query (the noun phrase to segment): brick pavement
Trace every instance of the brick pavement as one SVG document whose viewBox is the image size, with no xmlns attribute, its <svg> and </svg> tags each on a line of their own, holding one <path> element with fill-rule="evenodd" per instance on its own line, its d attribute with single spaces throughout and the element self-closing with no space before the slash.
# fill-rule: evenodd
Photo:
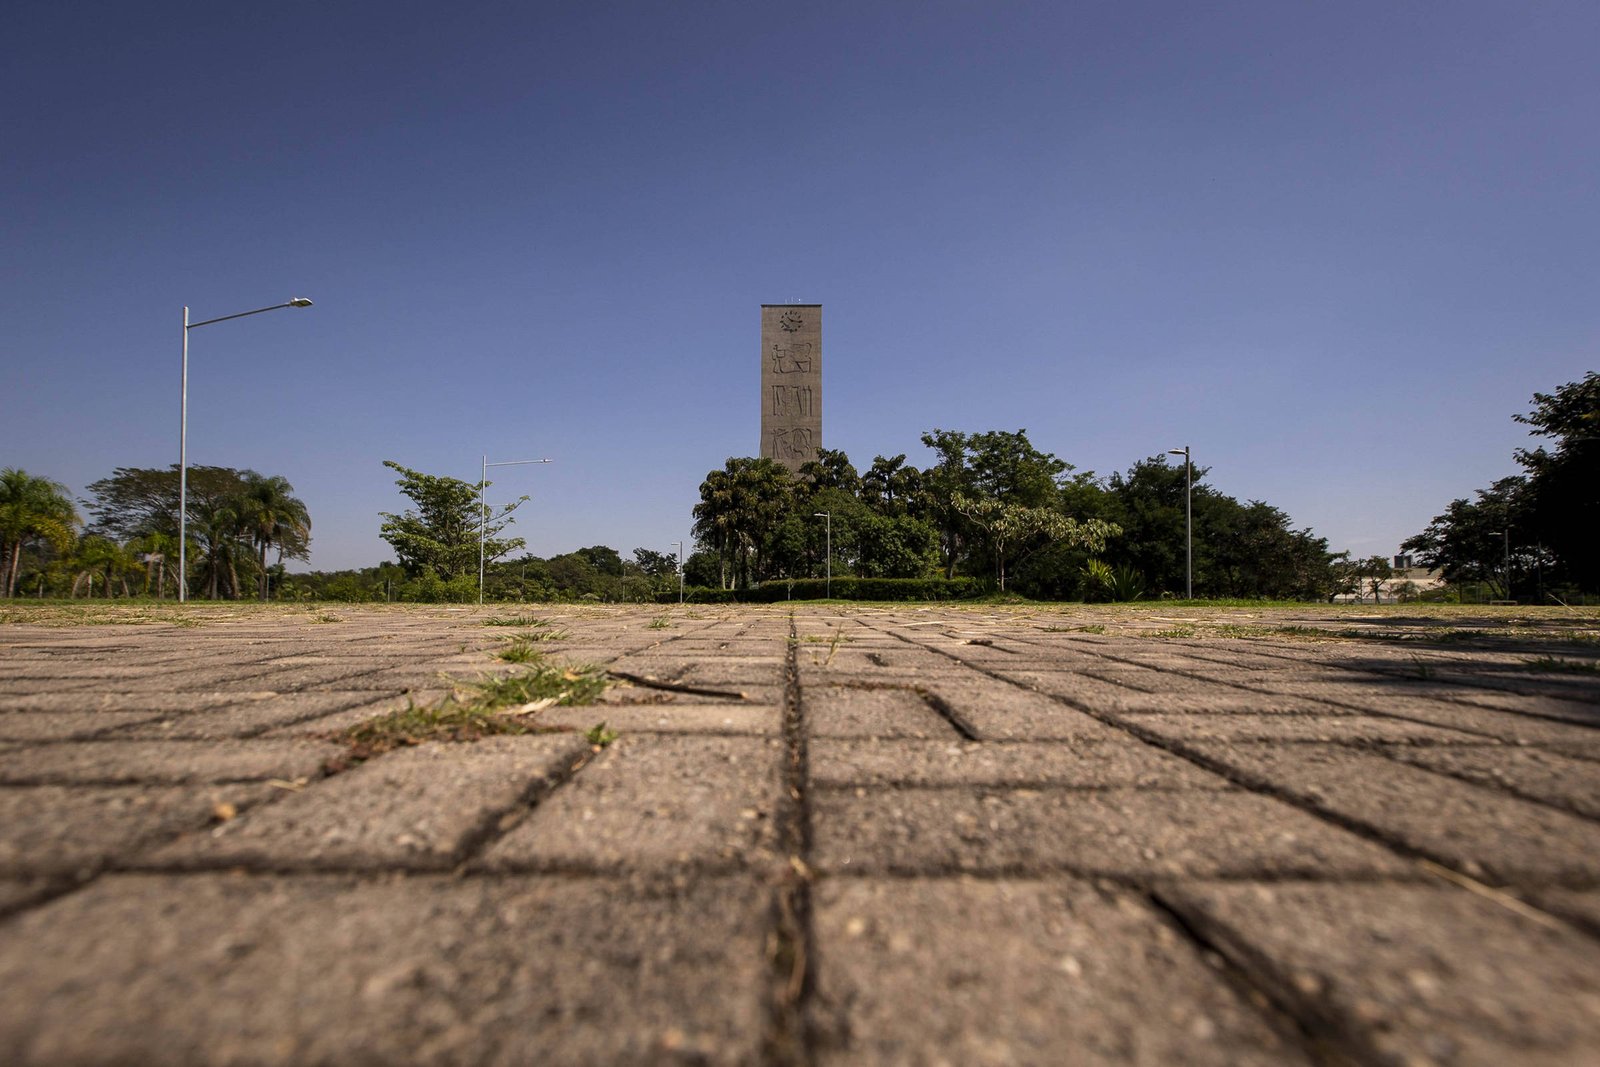
<svg viewBox="0 0 1600 1067">
<path fill-rule="evenodd" d="M 489 655 L 511 633 L 472 609 L 194 610 L 195 625 L 0 626 L 0 1055 L 8 1063 L 563 1063 L 914 1064 L 1209 1063 L 1600 1064 L 1600 679 L 1590 670 L 1600 646 L 1551 615 L 1515 634 L 1462 642 L 1436 617 L 1386 614 L 1353 636 L 1351 612 L 801 607 L 537 610 L 565 635 L 539 647 L 630 679 L 592 707 L 546 709 L 540 721 L 568 731 L 411 747 L 352 764 L 340 732 L 484 672 L 516 670 Z M 604 719 L 621 737 L 595 749 L 578 732 Z"/>
</svg>

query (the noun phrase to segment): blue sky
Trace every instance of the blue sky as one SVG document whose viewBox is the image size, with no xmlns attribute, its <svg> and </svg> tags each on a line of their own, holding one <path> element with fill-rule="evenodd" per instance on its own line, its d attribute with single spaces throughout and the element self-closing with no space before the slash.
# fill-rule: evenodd
<svg viewBox="0 0 1600 1067">
<path fill-rule="evenodd" d="M 542 556 L 592 544 L 663 549 L 685 535 L 704 473 L 758 447 L 758 305 L 792 300 L 824 304 L 825 441 L 865 467 L 878 452 L 926 462 L 922 431 L 1026 428 L 1036 445 L 1103 475 L 1184 443 L 1223 492 L 1273 503 L 1341 549 L 1388 554 L 1450 501 L 1511 472 L 1530 396 L 1596 370 L 1600 348 L 1600 4 L 1574 3 L 561 3 L 129 4 L 25 1 L 9 10 L 1 50 L 0 461 L 82 489 L 118 466 L 162 466 L 176 461 L 181 307 L 204 319 L 307 295 L 317 304 L 191 332 L 190 460 L 286 475 L 312 511 L 314 567 L 364 566 L 389 557 L 376 513 L 404 505 L 382 460 L 475 479 L 480 461 L 552 457 L 550 466 L 502 469 L 490 496 L 532 495 L 517 529 Z"/>
</svg>

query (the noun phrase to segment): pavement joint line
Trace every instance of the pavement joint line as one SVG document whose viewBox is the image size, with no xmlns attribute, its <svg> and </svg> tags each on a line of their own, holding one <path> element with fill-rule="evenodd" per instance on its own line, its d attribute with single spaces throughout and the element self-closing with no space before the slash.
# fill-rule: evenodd
<svg viewBox="0 0 1600 1067">
<path fill-rule="evenodd" d="M 1366 1047 L 1350 1048 L 1349 1032 L 1353 1028 L 1335 1024 L 1316 1011 L 1306 1011 L 1299 1000 L 1278 993 L 1287 983 L 1270 981 L 1263 968 L 1249 966 L 1248 954 L 1229 952 L 1231 946 L 1211 936 L 1204 924 L 1195 922 L 1156 891 L 1150 891 L 1144 898 L 1148 907 L 1208 962 L 1212 963 L 1242 1002 L 1251 1006 L 1263 1021 L 1320 1067 L 1348 1067 L 1367 1062 L 1383 1062 L 1384 1058 L 1373 1056 L 1374 1050 Z"/>
<path fill-rule="evenodd" d="M 1380 828 L 1337 812 L 1331 811 L 1279 787 L 1268 780 L 1212 759 L 1185 746 L 1181 740 L 1165 737 L 1145 727 L 1133 725 L 1120 716 L 1103 712 L 1059 694 L 1045 694 L 1057 702 L 1089 715 L 1158 749 L 1183 759 L 1205 770 L 1219 775 L 1248 791 L 1269 797 L 1380 846 L 1414 863 L 1429 861 L 1454 870 L 1448 858 L 1393 839 Z M 1039 691 L 997 672 L 963 659 L 954 653 L 938 650 L 943 654 L 1006 684 L 1032 692 Z"/>
<path fill-rule="evenodd" d="M 775 879 L 767 944 L 770 983 L 767 1024 L 761 1042 L 763 1062 L 774 1067 L 808 1067 L 815 1062 L 817 1038 L 810 1009 L 815 990 L 815 935 L 811 891 L 808 742 L 799 672 L 799 637 L 795 616 L 791 611 L 785 647 L 783 725 L 786 754 L 783 771 L 783 788 L 777 807 L 778 852 L 785 860 Z"/>
<path fill-rule="evenodd" d="M 927 705 L 949 723 L 952 728 L 965 740 L 971 742 L 981 742 L 985 740 L 973 725 L 942 697 L 926 688 L 918 686 L 913 687 Z"/>
<path fill-rule="evenodd" d="M 1461 746 L 1445 743 L 1400 744 L 1383 742 L 1371 742 L 1346 746 L 1372 752 L 1401 765 L 1414 767 L 1482 789 L 1486 787 L 1484 782 L 1451 769 L 1420 765 L 1401 759 L 1395 750 L 1417 748 L 1449 750 L 1464 747 L 1496 747 L 1492 746 Z M 1590 822 L 1600 822 L 1599 818 L 1557 798 L 1542 797 L 1521 789 L 1510 781 L 1496 781 L 1495 791 L 1502 792 L 1525 802 L 1536 804 Z M 1531 750 L 1515 746 L 1499 746 L 1513 747 L 1520 751 Z M 1545 751 L 1536 748 L 1532 751 Z"/>
</svg>

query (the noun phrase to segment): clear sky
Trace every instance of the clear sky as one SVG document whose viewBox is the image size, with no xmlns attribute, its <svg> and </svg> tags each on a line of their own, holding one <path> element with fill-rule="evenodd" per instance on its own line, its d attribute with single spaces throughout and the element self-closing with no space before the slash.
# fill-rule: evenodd
<svg viewBox="0 0 1600 1067">
<path fill-rule="evenodd" d="M 0 30 L 0 463 L 61 481 L 76 493 L 117 466 L 164 466 L 177 460 L 181 307 L 200 320 L 307 295 L 317 304 L 192 331 L 190 460 L 285 475 L 310 507 L 315 568 L 369 565 L 389 556 L 376 513 L 403 507 L 383 460 L 474 479 L 481 461 L 552 457 L 550 466 L 502 469 L 490 497 L 532 494 L 517 529 L 540 556 L 602 542 L 627 553 L 684 538 L 705 472 L 758 449 L 759 304 L 795 301 L 824 304 L 825 441 L 864 468 L 878 452 L 927 463 L 920 432 L 1026 428 L 1037 446 L 1103 475 L 1186 443 L 1222 492 L 1275 504 L 1343 550 L 1387 554 L 1453 499 L 1511 472 L 1529 399 L 1600 366 L 1600 3 L 1575 2 L 1006 2 L 132 3 L 20 0 Z"/>
</svg>

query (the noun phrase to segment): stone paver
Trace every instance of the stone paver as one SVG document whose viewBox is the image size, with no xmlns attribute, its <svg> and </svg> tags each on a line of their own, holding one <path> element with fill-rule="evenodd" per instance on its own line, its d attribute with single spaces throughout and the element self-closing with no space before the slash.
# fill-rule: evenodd
<svg viewBox="0 0 1600 1067">
<path fill-rule="evenodd" d="M 827 881 L 817 890 L 817 936 L 829 949 L 820 962 L 819 985 L 840 1008 L 841 1032 L 818 1060 L 823 1063 L 964 1064 L 998 1065 L 1047 1062 L 1051 1049 L 1065 1052 L 1060 1062 L 1091 1064 L 1302 1064 L 1310 1062 L 1207 964 L 1200 952 L 1148 907 L 1127 896 L 1109 898 L 1078 882 L 877 881 Z"/>
<path fill-rule="evenodd" d="M 1356 1038 L 1372 1058 L 1401 1063 L 1523 1064 L 1565 1065 L 1600 1062 L 1600 978 L 1591 944 L 1563 929 L 1541 925 L 1483 898 L 1451 887 L 1279 885 L 1188 886 L 1169 891 L 1174 905 L 1215 940 L 1222 950 L 1309 1018 Z"/>
<path fill-rule="evenodd" d="M 588 754 L 588 746 L 574 734 L 494 738 L 456 746 L 432 743 L 388 753 L 345 773 L 220 826 L 207 835 L 181 841 L 148 857 L 155 866 L 256 867 L 264 870 L 393 867 L 424 869 L 446 867 L 464 858 L 462 851 L 475 835 L 487 829 L 539 789 L 562 779 L 574 763 Z"/>
<path fill-rule="evenodd" d="M 1588 673 L 1528 670 L 1551 643 L 1442 638 L 1452 626 L 1496 627 L 1497 611 L 1265 609 L 797 605 L 750 606 L 189 606 L 109 625 L 0 625 L 0 1048 L 7 1063 L 761 1064 L 1600 1064 L 1600 691 Z M 541 655 L 635 677 L 590 706 L 523 709 L 533 734 L 356 750 L 344 731 L 521 668 L 493 656 L 511 637 L 538 632 Z M 1600 617 L 1512 608 L 1521 631 L 1600 632 Z M 1561 658 L 1595 660 L 1593 641 L 1565 641 Z M 582 736 L 601 721 L 621 736 L 605 747 Z"/>
</svg>

